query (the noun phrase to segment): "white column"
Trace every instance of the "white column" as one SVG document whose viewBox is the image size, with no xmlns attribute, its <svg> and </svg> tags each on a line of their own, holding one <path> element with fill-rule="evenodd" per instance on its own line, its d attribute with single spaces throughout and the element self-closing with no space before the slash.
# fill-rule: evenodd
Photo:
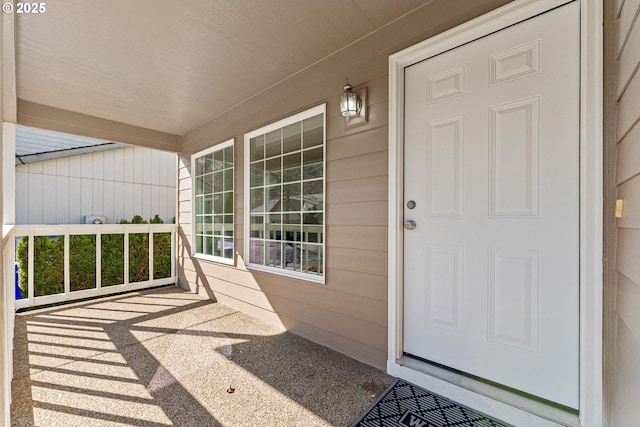
<svg viewBox="0 0 640 427">
<path fill-rule="evenodd" d="M 15 189 L 14 168 L 15 142 L 15 124 L 17 120 L 17 107 L 15 61 L 15 36 L 14 15 L 9 13 L 1 13 L 0 18 L 0 119 L 2 126 L 0 133 L 0 140 L 2 144 L 2 161 L 0 161 L 0 192 L 2 196 L 2 202 L 0 206 L 0 215 L 3 219 L 3 224 L 13 224 L 15 208 L 14 197 Z M 15 313 L 14 306 L 14 288 L 13 283 L 6 283 L 6 278 L 10 276 L 5 272 L 4 267 L 13 269 L 13 265 L 6 266 L 4 248 L 6 243 L 3 239 L 0 249 L 0 276 L 2 280 L 2 290 L 0 294 L 0 347 L 0 387 L 3 397 L 0 401 L 0 424 L 10 425 L 11 382 L 13 367 L 13 329 Z M 7 229 L 3 225 L 3 237 L 11 235 Z M 4 0 L 4 3 L 14 4 L 14 0 Z"/>
</svg>

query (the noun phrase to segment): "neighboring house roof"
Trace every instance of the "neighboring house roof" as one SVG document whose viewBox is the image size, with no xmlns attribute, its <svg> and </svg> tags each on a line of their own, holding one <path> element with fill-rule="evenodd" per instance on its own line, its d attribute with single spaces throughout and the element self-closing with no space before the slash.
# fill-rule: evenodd
<svg viewBox="0 0 640 427">
<path fill-rule="evenodd" d="M 126 147 L 128 145 L 97 139 L 77 136 L 63 133 L 39 129 L 23 126 L 17 126 L 16 131 L 16 145 L 15 164 L 19 165 L 34 162 L 77 155 L 94 152 L 103 151 Z"/>
</svg>

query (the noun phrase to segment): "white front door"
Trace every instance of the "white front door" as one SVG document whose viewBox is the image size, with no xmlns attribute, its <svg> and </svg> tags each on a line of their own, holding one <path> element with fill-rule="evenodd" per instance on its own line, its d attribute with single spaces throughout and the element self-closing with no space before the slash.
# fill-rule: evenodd
<svg viewBox="0 0 640 427">
<path fill-rule="evenodd" d="M 579 77 L 580 30 L 579 5 L 575 2 L 405 68 L 404 219 L 411 222 L 404 231 L 404 353 L 442 365 L 572 408 L 578 408 L 579 372 Z"/>
</svg>

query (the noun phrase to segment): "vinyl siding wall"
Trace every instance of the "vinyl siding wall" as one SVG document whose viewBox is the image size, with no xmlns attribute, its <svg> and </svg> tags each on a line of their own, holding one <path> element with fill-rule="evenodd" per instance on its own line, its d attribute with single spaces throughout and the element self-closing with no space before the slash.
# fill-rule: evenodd
<svg viewBox="0 0 640 427">
<path fill-rule="evenodd" d="M 82 224 L 85 215 L 107 216 L 107 223 L 116 223 L 122 219 L 131 220 L 134 215 L 140 215 L 147 220 L 157 214 L 167 223 L 171 223 L 176 214 L 176 154 L 142 147 L 130 147 L 37 162 L 16 166 L 16 224 Z"/>
<path fill-rule="evenodd" d="M 385 368 L 387 353 L 387 248 L 388 122 L 388 56 L 398 51 L 501 5 L 507 1 L 466 1 L 431 3 L 276 85 L 271 87 L 183 136 L 178 179 L 178 203 L 180 284 L 227 305 L 277 324 L 293 332 L 380 368 Z M 243 137 L 245 133 L 322 103 L 327 103 L 326 168 L 326 265 L 324 285 L 268 273 L 247 270 L 243 263 L 243 160 Z M 236 266 L 227 266 L 191 257 L 192 205 L 190 154 L 235 137 L 235 247 L 238 254 Z M 368 87 L 369 123 L 347 129 L 339 111 L 338 100 L 346 76 L 355 87 Z"/>
<path fill-rule="evenodd" d="M 618 199 L 624 200 L 623 215 L 616 220 L 617 236 L 615 270 L 617 286 L 614 298 L 614 320 L 610 324 L 610 330 L 605 330 L 605 336 L 614 348 L 612 352 L 612 366 L 608 367 L 605 384 L 609 384 L 607 400 L 609 425 L 618 427 L 635 426 L 640 415 L 638 400 L 640 393 L 640 70 L 640 0 L 620 0 L 615 3 L 613 28 L 615 32 L 613 47 L 615 53 L 617 77 L 615 88 L 615 96 L 617 103 L 617 118 L 615 122 L 615 140 L 617 144 L 617 162 L 615 176 Z"/>
</svg>

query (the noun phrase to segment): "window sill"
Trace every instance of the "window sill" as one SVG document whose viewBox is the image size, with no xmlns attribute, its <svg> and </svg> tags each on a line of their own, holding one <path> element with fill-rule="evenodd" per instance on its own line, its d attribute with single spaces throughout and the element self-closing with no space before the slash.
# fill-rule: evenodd
<svg viewBox="0 0 640 427">
<path fill-rule="evenodd" d="M 193 255 L 192 253 L 192 258 L 223 264 L 233 266 L 235 266 L 235 255 L 232 259 L 203 254 L 198 253 L 194 253 Z"/>
<path fill-rule="evenodd" d="M 311 274 L 290 270 L 275 268 L 258 264 L 247 264 L 246 267 L 248 270 L 252 270 L 269 273 L 292 278 L 306 281 L 324 285 L 325 283 L 325 275 L 317 275 Z"/>
</svg>

